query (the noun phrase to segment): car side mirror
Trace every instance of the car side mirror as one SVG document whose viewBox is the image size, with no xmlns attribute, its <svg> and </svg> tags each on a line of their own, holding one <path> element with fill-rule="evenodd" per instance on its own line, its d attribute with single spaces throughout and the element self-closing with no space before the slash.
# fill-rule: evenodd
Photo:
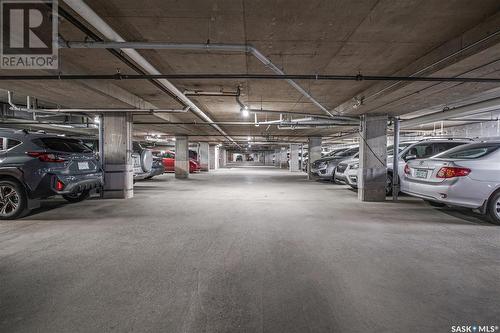
<svg viewBox="0 0 500 333">
<path fill-rule="evenodd" d="M 406 161 L 417 159 L 417 156 L 415 155 L 408 155 L 404 157 L 405 162 L 408 162 Z"/>
</svg>

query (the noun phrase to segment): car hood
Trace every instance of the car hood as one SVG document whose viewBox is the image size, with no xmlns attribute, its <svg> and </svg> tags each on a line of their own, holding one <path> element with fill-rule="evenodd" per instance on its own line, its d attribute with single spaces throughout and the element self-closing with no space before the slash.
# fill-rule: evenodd
<svg viewBox="0 0 500 333">
<path fill-rule="evenodd" d="M 321 158 L 317 160 L 316 159 L 314 163 L 325 162 L 333 161 L 344 160 L 349 157 L 324 157 L 326 158 Z"/>
<path fill-rule="evenodd" d="M 342 163 L 350 165 L 350 164 L 359 163 L 359 158 L 349 158 L 344 160 L 343 159 Z"/>
</svg>

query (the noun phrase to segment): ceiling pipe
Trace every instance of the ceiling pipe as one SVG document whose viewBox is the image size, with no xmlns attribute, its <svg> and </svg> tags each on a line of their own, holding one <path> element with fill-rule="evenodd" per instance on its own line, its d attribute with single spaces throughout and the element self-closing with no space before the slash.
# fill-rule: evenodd
<svg viewBox="0 0 500 333">
<path fill-rule="evenodd" d="M 118 108 L 114 109 L 106 108 L 68 108 L 46 109 L 36 109 L 38 110 L 30 109 L 29 111 L 45 112 L 58 113 L 83 113 L 87 112 L 94 113 L 108 113 L 123 112 L 130 113 L 128 112 L 135 113 L 186 113 L 190 110 L 188 105 L 186 108 L 182 109 L 124 109 Z"/>
<path fill-rule="evenodd" d="M 237 96 L 238 92 L 215 91 L 213 92 L 207 91 L 187 90 L 186 89 L 183 93 L 187 96 L 209 97 L 233 97 Z"/>
<path fill-rule="evenodd" d="M 174 87 L 167 79 L 186 80 L 237 80 L 241 79 L 260 80 L 294 80 L 335 81 L 398 81 L 421 82 L 444 82 L 467 83 L 500 83 L 500 78 L 460 77 L 423 77 L 372 75 L 343 75 L 329 74 L 325 75 L 307 74 L 286 74 L 282 75 L 272 74 L 248 74 L 244 73 L 234 74 L 215 74 L 211 73 L 189 74 L 161 74 L 156 69 L 154 73 L 148 74 L 124 74 L 120 73 L 110 74 L 64 74 L 42 75 L 4 75 L 0 76 L 0 80 L 7 81 L 13 81 L 60 80 L 156 80 L 163 83 L 168 82 Z M 177 92 L 186 98 L 176 87 Z M 356 106 L 360 103 L 356 99 Z"/>
<path fill-rule="evenodd" d="M 187 113 L 191 107 L 188 106 L 183 109 L 150 109 L 116 108 L 49 108 L 31 108 L 30 96 L 27 97 L 27 106 L 26 108 L 16 105 L 13 101 L 13 95 L 11 91 L 7 91 L 8 101 L 11 110 L 18 111 L 23 111 L 31 113 L 43 113 L 56 114 L 61 113 L 66 115 L 70 113 L 87 113 L 85 112 L 95 113 L 133 112 L 162 113 Z"/>
<path fill-rule="evenodd" d="M 63 0 L 67 5 L 84 19 L 92 26 L 108 39 L 117 42 L 125 42 L 125 40 L 116 32 L 82 0 Z M 212 127 L 225 136 L 230 141 L 238 145 L 226 132 L 213 122 L 213 120 L 208 116 L 176 87 L 172 83 L 166 79 L 158 79 L 157 81 L 187 106 L 189 106 L 192 111 L 202 119 L 210 123 L 214 123 Z M 157 75 L 161 73 L 135 50 L 128 48 L 120 48 L 128 57 L 150 74 Z"/>
<path fill-rule="evenodd" d="M 439 112 L 434 113 L 417 117 L 402 121 L 400 127 L 403 129 L 416 127 L 422 125 L 440 121 L 452 118 L 464 117 L 482 113 L 500 109 L 500 98 L 495 98 L 484 101 L 470 104 Z M 463 121 L 467 121 L 466 119 Z"/>
<path fill-rule="evenodd" d="M 76 48 L 102 48 L 121 49 L 125 48 L 136 49 L 158 49 L 181 50 L 201 50 L 250 53 L 267 67 L 277 74 L 282 76 L 286 74 L 268 58 L 252 45 L 248 44 L 202 44 L 188 43 L 184 44 L 178 43 L 146 42 L 126 42 L 122 41 L 116 42 L 63 42 L 60 43 L 61 47 Z M 287 78 L 286 81 L 300 93 L 328 115 L 329 116 L 334 116 L 327 108 L 291 78 Z M 66 3 L 71 0 L 65 0 Z"/>
<path fill-rule="evenodd" d="M 296 126 L 300 125 L 319 126 L 326 126 L 324 125 L 333 126 L 358 126 L 358 123 L 348 123 L 326 122 L 317 122 L 311 123 L 283 121 L 275 120 L 277 121 L 263 122 L 257 123 L 260 125 L 279 125 Z M 135 122 L 133 124 L 140 125 L 169 125 L 173 126 L 182 125 L 191 125 L 202 126 L 213 125 L 212 123 L 204 122 L 175 122 L 143 121 Z M 229 126 L 244 126 L 255 125 L 255 122 L 214 122 L 218 125 Z M 213 136 L 208 134 L 207 136 Z"/>
</svg>

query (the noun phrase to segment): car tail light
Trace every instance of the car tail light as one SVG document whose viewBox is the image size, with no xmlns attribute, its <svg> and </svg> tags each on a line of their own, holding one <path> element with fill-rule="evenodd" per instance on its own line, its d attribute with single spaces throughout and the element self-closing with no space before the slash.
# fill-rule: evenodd
<svg viewBox="0 0 500 333">
<path fill-rule="evenodd" d="M 442 167 L 438 172 L 436 177 L 439 178 L 448 178 L 461 177 L 466 176 L 470 174 L 471 170 L 467 168 L 457 167 Z"/>
<path fill-rule="evenodd" d="M 59 180 L 57 180 L 56 183 L 55 189 L 58 191 L 62 191 L 63 190 L 65 185 Z"/>
<path fill-rule="evenodd" d="M 49 162 L 56 163 L 65 162 L 65 160 L 59 156 L 55 154 L 51 153 L 41 152 L 27 152 L 26 154 L 29 156 L 37 158 L 41 161 L 45 162 Z"/>
<path fill-rule="evenodd" d="M 404 172 L 406 175 L 410 175 L 410 168 L 407 163 L 404 168 Z"/>
</svg>

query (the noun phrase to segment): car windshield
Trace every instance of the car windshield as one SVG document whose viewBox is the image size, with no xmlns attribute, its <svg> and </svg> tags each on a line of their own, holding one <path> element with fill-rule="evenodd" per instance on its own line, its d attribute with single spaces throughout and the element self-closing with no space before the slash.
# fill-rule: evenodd
<svg viewBox="0 0 500 333">
<path fill-rule="evenodd" d="M 450 150 L 437 155 L 433 158 L 452 159 L 475 159 L 483 157 L 488 155 L 500 148 L 500 143 L 485 143 L 481 144 L 471 144 L 460 146 Z"/>
<path fill-rule="evenodd" d="M 76 153 L 90 153 L 93 151 L 86 146 L 79 140 L 67 138 L 55 137 L 48 137 L 44 138 L 33 140 L 34 143 L 43 148 L 55 151 L 63 152 Z"/>
<path fill-rule="evenodd" d="M 404 143 L 399 143 L 398 152 L 398 153 L 402 152 L 405 148 L 412 144 L 413 143 L 407 142 L 402 142 Z M 387 147 L 387 155 L 393 155 L 394 149 L 394 145 L 391 145 Z"/>
<path fill-rule="evenodd" d="M 335 154 L 333 155 L 336 157 L 342 157 L 351 156 L 355 154 L 359 151 L 359 148 L 357 147 L 353 148 L 352 148 L 338 152 Z"/>
</svg>

